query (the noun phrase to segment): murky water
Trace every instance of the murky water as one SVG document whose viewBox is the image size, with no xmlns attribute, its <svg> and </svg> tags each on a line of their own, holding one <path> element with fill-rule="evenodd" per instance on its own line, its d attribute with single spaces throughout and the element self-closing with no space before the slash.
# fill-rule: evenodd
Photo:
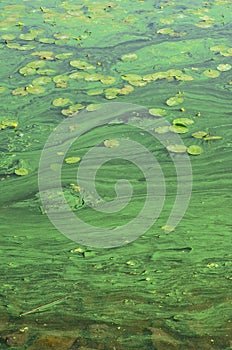
<svg viewBox="0 0 232 350">
<path fill-rule="evenodd" d="M 227 0 L 205 2 L 199 1 L 181 3 L 177 1 L 162 2 L 142 1 L 120 1 L 104 2 L 48 1 L 43 6 L 40 1 L 18 1 L 1 1 L 0 43 L 1 71 L 0 91 L 1 105 L 0 124 L 1 248 L 0 320 L 1 348 L 24 349 L 184 349 L 232 349 L 231 316 L 231 281 L 232 277 L 231 242 L 231 152 L 232 108 L 231 101 L 232 79 L 231 1 Z M 146 177 L 141 169 L 125 159 L 111 159 L 100 167 L 96 174 L 97 197 L 87 183 L 83 193 L 77 188 L 76 173 L 88 151 L 96 145 L 99 153 L 121 150 L 114 140 L 127 140 L 142 144 L 156 159 L 162 170 L 166 188 L 165 200 L 161 212 L 148 231 L 128 244 L 105 248 L 73 241 L 67 238 L 54 227 L 45 213 L 55 206 L 61 220 L 69 220 L 57 197 L 46 208 L 39 197 L 38 178 L 39 161 L 47 139 L 61 122 L 74 119 L 64 136 L 63 143 L 57 143 L 54 158 L 47 159 L 55 181 L 58 175 L 59 163 L 63 163 L 61 181 L 66 200 L 77 217 L 90 225 L 111 230 L 130 223 L 139 213 L 148 199 Z M 178 183 L 174 164 L 185 157 L 191 160 L 192 171 L 192 192 L 188 208 L 179 224 L 167 234 L 165 226 L 175 202 Z M 116 195 L 115 183 L 122 178 L 130 181 L 133 192 L 132 200 L 120 211 L 106 213 L 95 210 L 102 201 L 108 201 L 110 207 Z M 101 126 L 96 125 L 98 112 L 105 103 L 132 104 L 146 108 L 146 114 L 135 113 L 126 118 L 112 108 L 108 117 L 116 113 L 109 124 Z M 83 114 L 86 118 L 87 129 L 71 146 L 67 153 L 63 154 L 66 143 L 76 135 Z M 164 136 L 168 146 L 176 146 L 175 137 L 185 146 L 199 146 L 170 152 L 158 141 Z M 169 122 L 177 133 L 169 130 L 163 135 L 156 128 L 163 125 L 164 120 Z M 85 166 L 87 180 L 92 167 Z M 200 131 L 205 133 L 197 138 L 191 135 Z M 160 172 L 153 184 L 160 184 Z M 143 217 L 140 223 L 143 228 L 147 219 Z M 47 187 L 54 181 L 50 176 Z M 131 234 L 137 228 L 131 225 Z M 77 234 L 82 234 L 77 224 Z M 148 158 L 142 162 L 147 166 Z"/>
</svg>

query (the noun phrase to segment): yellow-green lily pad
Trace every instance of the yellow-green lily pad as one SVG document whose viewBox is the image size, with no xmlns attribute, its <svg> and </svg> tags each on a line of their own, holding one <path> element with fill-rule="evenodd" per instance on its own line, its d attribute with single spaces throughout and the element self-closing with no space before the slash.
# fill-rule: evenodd
<svg viewBox="0 0 232 350">
<path fill-rule="evenodd" d="M 64 106 L 70 103 L 70 100 L 67 98 L 57 98 L 53 100 L 52 104 L 57 107 L 62 106 Z"/>
<path fill-rule="evenodd" d="M 28 170 L 25 168 L 19 168 L 15 170 L 15 174 L 19 176 L 23 176 L 28 175 Z"/>
<path fill-rule="evenodd" d="M 100 95 L 105 91 L 102 89 L 92 89 L 87 91 L 87 95 L 91 96 Z"/>
<path fill-rule="evenodd" d="M 227 71 L 231 69 L 231 65 L 229 64 L 219 64 L 217 67 L 218 70 L 224 72 L 222 71 Z"/>
<path fill-rule="evenodd" d="M 103 107 L 102 106 L 101 104 L 89 104 L 86 108 L 86 110 L 90 112 L 98 110 Z"/>
<path fill-rule="evenodd" d="M 68 164 L 72 164 L 77 163 L 82 159 L 79 157 L 67 157 L 69 158 L 65 158 L 65 162 Z"/>
<path fill-rule="evenodd" d="M 44 76 L 36 78 L 32 81 L 33 86 L 34 85 L 45 85 L 51 82 L 51 78 L 46 76 L 42 77 Z"/>
<path fill-rule="evenodd" d="M 25 66 L 28 67 L 33 68 L 35 69 L 43 67 L 45 64 L 45 62 L 41 60 L 38 60 L 30 62 Z"/>
<path fill-rule="evenodd" d="M 149 114 L 151 114 L 153 116 L 158 117 L 162 117 L 166 115 L 167 113 L 167 111 L 163 109 L 157 108 L 153 108 L 149 109 Z"/>
<path fill-rule="evenodd" d="M 83 70 L 92 70 L 96 68 L 96 67 L 92 65 L 87 62 L 78 60 L 72 60 L 71 62 L 70 60 L 70 65 L 76 68 Z"/>
<path fill-rule="evenodd" d="M 23 68 L 19 69 L 19 73 L 24 76 L 31 75 L 37 74 L 36 73 L 36 69 L 34 68 L 28 67 L 30 66 L 24 66 L 26 67 L 21 67 Z"/>
<path fill-rule="evenodd" d="M 187 148 L 187 152 L 191 155 L 200 155 L 203 151 L 201 147 L 197 145 L 192 145 L 188 147 Z"/>
<path fill-rule="evenodd" d="M 104 143 L 105 147 L 110 148 L 114 148 L 119 146 L 120 144 L 118 140 L 114 139 L 108 140 L 110 139 L 104 141 Z"/>
<path fill-rule="evenodd" d="M 27 92 L 25 87 L 20 87 L 18 88 L 17 88 L 13 90 L 12 91 L 12 95 L 19 95 L 24 96 L 28 95 L 28 92 Z"/>
<path fill-rule="evenodd" d="M 171 125 L 169 128 L 169 130 L 175 133 L 182 134 L 186 133 L 188 132 L 188 128 L 186 126 L 182 125 Z"/>
<path fill-rule="evenodd" d="M 64 75 L 60 74 L 62 75 L 58 75 L 54 77 L 53 76 L 53 81 L 56 83 L 67 82 L 69 80 L 69 76 L 68 75 Z"/>
<path fill-rule="evenodd" d="M 185 126 L 191 125 L 195 122 L 191 119 L 187 118 L 177 118 L 173 120 L 173 124 L 176 125 L 178 125 Z"/>
<path fill-rule="evenodd" d="M 114 77 L 110 76 L 108 76 L 100 78 L 100 80 L 102 84 L 113 84 L 114 83 L 116 79 Z"/>
<path fill-rule="evenodd" d="M 38 69 L 37 72 L 38 74 L 43 75 L 52 75 L 56 73 L 56 70 L 50 69 Z"/>
<path fill-rule="evenodd" d="M 123 86 L 124 87 L 120 89 L 120 95 L 127 95 L 134 91 L 134 87 L 128 84 L 126 84 Z"/>
<path fill-rule="evenodd" d="M 25 40 L 29 40 L 27 41 L 34 40 L 36 37 L 36 35 L 32 33 L 23 33 L 19 35 L 20 39 Z"/>
<path fill-rule="evenodd" d="M 6 41 L 11 40 L 13 40 L 17 37 L 13 34 L 5 34 L 1 36 L 2 39 Z"/>
<path fill-rule="evenodd" d="M 169 106 L 176 106 L 183 103 L 184 102 L 184 98 L 179 96 L 176 96 L 172 97 L 166 100 L 166 104 Z"/>
<path fill-rule="evenodd" d="M 220 72 L 216 70 L 210 69 L 206 70 L 203 72 L 204 75 L 210 78 L 217 78 L 220 74 Z"/>
<path fill-rule="evenodd" d="M 27 86 L 26 89 L 27 92 L 33 94 L 41 94 L 45 92 L 45 88 L 43 86 L 39 85 L 31 85 L 31 84 Z"/>
<path fill-rule="evenodd" d="M 134 53 L 130 53 L 128 54 L 122 55 L 121 58 L 122 61 L 133 61 L 137 59 L 138 58 L 136 54 Z"/>
<path fill-rule="evenodd" d="M 210 141 L 219 140 L 223 138 L 220 136 L 215 136 L 211 135 L 213 136 L 208 135 L 210 136 L 205 136 L 203 139 L 207 141 Z"/>
<path fill-rule="evenodd" d="M 199 139 L 203 138 L 208 135 L 208 133 L 204 131 L 199 131 L 192 133 L 192 136 L 195 138 L 201 138 Z"/>
<path fill-rule="evenodd" d="M 180 144 L 176 144 L 172 145 L 169 145 L 167 146 L 167 150 L 174 153 L 185 153 L 187 149 L 188 148 L 184 145 Z"/>
<path fill-rule="evenodd" d="M 69 52 L 65 53 L 58 54 L 54 57 L 61 60 L 66 59 L 72 56 L 74 54 L 72 52 Z"/>
</svg>

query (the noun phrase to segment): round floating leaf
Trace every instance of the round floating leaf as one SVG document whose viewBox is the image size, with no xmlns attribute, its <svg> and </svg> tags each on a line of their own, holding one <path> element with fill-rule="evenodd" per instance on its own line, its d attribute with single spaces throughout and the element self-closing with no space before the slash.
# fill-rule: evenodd
<svg viewBox="0 0 232 350">
<path fill-rule="evenodd" d="M 26 87 L 26 91 L 29 93 L 34 94 L 41 94 L 45 92 L 45 88 L 43 86 L 39 85 L 29 85 Z"/>
<path fill-rule="evenodd" d="M 25 76 L 29 75 L 33 75 L 36 74 L 36 69 L 34 68 L 30 68 L 32 67 L 24 66 L 26 67 L 22 67 L 19 71 L 21 75 Z"/>
<path fill-rule="evenodd" d="M 167 146 L 167 150 L 174 153 L 185 153 L 187 149 L 188 148 L 184 145 L 180 144 L 173 144 L 175 145 L 171 145 Z"/>
<path fill-rule="evenodd" d="M 129 53 L 129 54 L 122 55 L 121 58 L 122 61 L 133 61 L 137 59 L 137 55 L 133 53 Z"/>
<path fill-rule="evenodd" d="M 12 95 L 19 95 L 24 96 L 28 95 L 28 92 L 27 92 L 25 87 L 19 87 L 21 88 L 17 88 L 12 91 Z"/>
<path fill-rule="evenodd" d="M 220 74 L 221 73 L 216 70 L 210 69 L 207 70 L 206 69 L 203 73 L 204 75 L 210 78 L 217 78 Z"/>
<path fill-rule="evenodd" d="M 5 34 L 1 36 L 2 39 L 6 41 L 11 40 L 13 40 L 17 37 L 13 34 Z"/>
<path fill-rule="evenodd" d="M 187 152 L 191 155 L 200 155 L 203 151 L 201 147 L 197 145 L 192 145 L 188 147 L 187 148 Z"/>
<path fill-rule="evenodd" d="M 92 70 L 96 68 L 96 67 L 92 65 L 87 62 L 78 60 L 72 60 L 71 62 L 70 60 L 70 65 L 76 68 L 83 70 Z"/>
<path fill-rule="evenodd" d="M 87 77 L 83 78 L 87 81 L 97 81 L 101 79 L 102 77 L 103 79 L 103 75 L 99 73 L 95 73 L 97 74 L 89 74 L 85 76 Z"/>
<path fill-rule="evenodd" d="M 28 170 L 25 168 L 20 168 L 15 170 L 15 174 L 19 176 L 23 176 L 28 175 Z"/>
<path fill-rule="evenodd" d="M 169 130 L 175 133 L 182 134 L 186 133 L 188 132 L 188 128 L 186 126 L 182 125 L 173 125 L 169 127 Z"/>
<path fill-rule="evenodd" d="M 167 111 L 163 109 L 155 108 L 151 108 L 153 109 L 149 109 L 149 114 L 153 115 L 151 116 L 161 117 L 165 116 L 167 113 Z"/>
<path fill-rule="evenodd" d="M 180 75 L 175 75 L 175 77 L 177 80 L 184 81 L 191 81 L 195 79 L 191 76 L 186 74 L 182 74 Z"/>
<path fill-rule="evenodd" d="M 219 64 L 217 67 L 218 70 L 221 71 L 227 71 L 231 69 L 231 65 L 229 64 Z"/>
<path fill-rule="evenodd" d="M 132 82 L 138 81 L 142 80 L 142 77 L 140 75 L 134 74 L 123 74 L 125 75 L 121 75 L 121 78 L 124 80 Z"/>
<path fill-rule="evenodd" d="M 38 69 L 37 72 L 38 74 L 43 75 L 52 75 L 56 73 L 56 70 L 50 69 Z"/>
<path fill-rule="evenodd" d="M 51 38 L 39 38 L 39 42 L 46 44 L 54 44 L 55 42 L 55 40 Z"/>
<path fill-rule="evenodd" d="M 126 84 L 125 84 L 121 90 L 120 88 L 120 95 L 127 95 L 134 91 L 134 87 L 130 85 Z"/>
<path fill-rule="evenodd" d="M 184 99 L 184 98 L 179 96 L 175 96 L 173 97 L 172 97 L 167 100 L 166 99 L 166 104 L 169 106 L 176 106 L 183 103 Z"/>
<path fill-rule="evenodd" d="M 186 118 L 177 118 L 173 120 L 173 124 L 176 125 L 186 126 L 194 124 L 194 121 L 192 119 Z"/>
<path fill-rule="evenodd" d="M 159 134 L 163 134 L 169 132 L 170 130 L 169 131 L 169 126 L 165 125 L 166 126 L 161 126 L 154 129 L 155 132 Z"/>
<path fill-rule="evenodd" d="M 29 40 L 27 41 L 34 40 L 36 37 L 36 35 L 32 33 L 25 33 L 25 34 L 23 33 L 21 34 L 20 34 L 19 38 L 23 40 Z"/>
<path fill-rule="evenodd" d="M 211 49 L 209 50 L 214 51 L 218 51 L 218 52 L 227 50 L 228 48 L 228 46 L 222 45 L 217 45 L 209 48 Z"/>
<path fill-rule="evenodd" d="M 79 157 L 67 157 L 69 158 L 65 158 L 65 162 L 68 164 L 72 164 L 77 163 L 82 159 Z"/>
<path fill-rule="evenodd" d="M 96 89 L 92 90 L 88 90 L 87 95 L 91 96 L 100 95 L 102 94 L 104 90 L 102 89 Z"/>
<path fill-rule="evenodd" d="M 115 139 L 110 139 L 112 140 L 105 140 L 104 143 L 105 147 L 110 148 L 114 148 L 119 146 L 120 145 L 119 141 Z"/>
<path fill-rule="evenodd" d="M 203 138 L 208 135 L 208 133 L 204 131 L 199 131 L 192 133 L 192 136 L 195 138 Z"/>
<path fill-rule="evenodd" d="M 57 107 L 62 106 L 64 106 L 70 103 L 70 100 L 67 98 L 57 98 L 53 100 L 52 104 Z"/>
<path fill-rule="evenodd" d="M 34 69 L 43 67 L 45 64 L 45 62 L 41 60 L 36 60 L 38 61 L 33 61 L 28 63 L 26 66 L 27 67 L 34 68 Z"/>
<path fill-rule="evenodd" d="M 67 82 L 69 80 L 69 76 L 65 75 L 60 74 L 62 75 L 58 75 L 54 77 L 53 76 L 53 81 L 56 83 Z"/>
<path fill-rule="evenodd" d="M 164 27 L 166 28 L 162 28 L 158 30 L 157 29 L 157 34 L 170 35 L 170 34 L 172 35 L 174 34 L 174 30 L 172 28 Z"/>
<path fill-rule="evenodd" d="M 91 104 L 87 106 L 86 109 L 86 110 L 90 112 L 93 111 L 100 109 L 102 106 L 101 104 Z"/>
<path fill-rule="evenodd" d="M 102 77 L 100 80 L 102 84 L 113 84 L 114 83 L 116 79 L 114 77 L 110 76 L 105 76 L 107 77 Z"/>
<path fill-rule="evenodd" d="M 42 59 L 47 59 L 52 58 L 50 57 L 54 54 L 53 53 L 52 51 L 36 51 L 38 52 L 34 52 L 30 55 L 34 56 L 38 56 Z"/>
<path fill-rule="evenodd" d="M 48 77 L 44 76 L 46 77 L 39 77 L 33 80 L 32 83 L 34 85 L 44 85 L 49 83 L 50 81 L 51 83 L 51 79 L 52 78 Z"/>
<path fill-rule="evenodd" d="M 72 52 L 69 52 L 65 53 L 58 54 L 54 57 L 61 60 L 66 59 L 72 56 L 74 54 Z"/>
</svg>

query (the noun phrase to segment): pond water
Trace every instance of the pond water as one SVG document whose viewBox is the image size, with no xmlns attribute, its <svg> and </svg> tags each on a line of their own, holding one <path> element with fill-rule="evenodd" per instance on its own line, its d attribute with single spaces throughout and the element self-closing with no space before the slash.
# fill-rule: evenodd
<svg viewBox="0 0 232 350">
<path fill-rule="evenodd" d="M 0 212 L 1 232 L 0 335 L 1 349 L 71 349 L 132 349 L 171 350 L 175 349 L 232 350 L 232 298 L 231 221 L 232 79 L 231 75 L 232 61 L 232 0 L 196 1 L 144 1 L 140 0 L 92 1 L 40 1 L 2 0 L 0 6 L 1 109 L 0 118 Z"/>
</svg>

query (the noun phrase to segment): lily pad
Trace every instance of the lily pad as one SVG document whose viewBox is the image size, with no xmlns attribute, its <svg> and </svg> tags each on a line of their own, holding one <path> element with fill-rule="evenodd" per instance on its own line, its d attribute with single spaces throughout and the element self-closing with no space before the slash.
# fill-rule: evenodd
<svg viewBox="0 0 232 350">
<path fill-rule="evenodd" d="M 28 67 L 30 66 L 24 66 L 26 67 L 22 67 L 19 71 L 20 74 L 24 76 L 31 75 L 37 74 L 36 73 L 36 69 L 34 68 Z"/>
<path fill-rule="evenodd" d="M 96 68 L 96 67 L 92 65 L 87 62 L 78 60 L 72 60 L 71 62 L 70 60 L 70 65 L 76 68 L 83 70 L 92 70 Z"/>
<path fill-rule="evenodd" d="M 199 131 L 192 133 L 192 136 L 195 138 L 201 138 L 199 139 L 203 138 L 208 135 L 208 133 L 204 131 Z"/>
<path fill-rule="evenodd" d="M 65 162 L 68 164 L 72 164 L 77 163 L 82 159 L 79 157 L 67 157 L 69 158 L 65 158 Z"/>
<path fill-rule="evenodd" d="M 222 138 L 221 136 L 215 136 L 211 135 L 213 136 L 205 136 L 203 139 L 206 141 L 211 141 L 223 139 Z"/>
<path fill-rule="evenodd" d="M 32 83 L 34 85 L 43 85 L 47 84 L 51 82 L 51 78 L 49 77 L 43 76 L 45 77 L 41 76 L 43 77 L 39 77 L 33 80 Z"/>
<path fill-rule="evenodd" d="M 172 145 L 169 145 L 167 146 L 167 150 L 174 153 L 185 153 L 187 149 L 188 148 L 184 145 L 180 144 L 176 144 Z"/>
<path fill-rule="evenodd" d="M 105 91 L 102 89 L 94 89 L 92 90 L 88 90 L 87 95 L 91 96 L 100 95 Z"/>
<path fill-rule="evenodd" d="M 61 60 L 66 59 L 72 56 L 74 54 L 72 52 L 69 52 L 65 53 L 58 54 L 54 57 Z"/>
<path fill-rule="evenodd" d="M 177 118 L 173 120 L 173 124 L 176 125 L 186 126 L 194 124 L 194 121 L 192 119 L 186 118 Z"/>
<path fill-rule="evenodd" d="M 110 148 L 114 148 L 119 146 L 120 144 L 118 140 L 114 139 L 108 140 L 110 139 L 104 141 L 104 143 L 105 147 Z"/>
<path fill-rule="evenodd" d="M 13 40 L 17 37 L 13 34 L 5 34 L 1 36 L 2 39 L 6 41 Z"/>
<path fill-rule="evenodd" d="M 159 134 L 162 134 L 167 133 L 171 130 L 169 130 L 169 126 L 165 125 L 166 126 L 161 126 L 154 129 L 155 132 Z"/>
<path fill-rule="evenodd" d="M 134 87 L 128 84 L 126 84 L 123 86 L 124 87 L 120 89 L 120 95 L 127 95 L 134 91 Z"/>
<path fill-rule="evenodd" d="M 217 67 L 218 70 L 221 71 L 227 71 L 231 69 L 231 65 L 229 64 L 219 64 Z"/>
<path fill-rule="evenodd" d="M 183 103 L 184 102 L 184 98 L 179 96 L 175 96 L 173 97 L 172 97 L 167 100 L 166 99 L 166 104 L 169 106 L 176 106 Z"/>
<path fill-rule="evenodd" d="M 23 176 L 28 175 L 28 170 L 25 168 L 19 168 L 15 170 L 15 174 L 19 176 Z"/>
<path fill-rule="evenodd" d="M 149 109 L 149 113 L 150 115 L 158 117 L 162 117 L 166 115 L 167 113 L 167 111 L 163 109 L 157 108 L 151 108 L 153 109 Z"/>
<path fill-rule="evenodd" d="M 182 134 L 186 133 L 188 132 L 188 128 L 186 126 L 182 125 L 171 125 L 169 128 L 169 130 L 175 133 Z"/>
<path fill-rule="evenodd" d="M 206 70 L 203 72 L 204 75 L 210 78 L 217 78 L 220 74 L 220 72 L 216 70 L 210 69 Z"/>
<path fill-rule="evenodd" d="M 43 43 L 44 44 L 54 44 L 55 42 L 55 40 L 51 38 L 39 38 L 39 42 Z"/>
<path fill-rule="evenodd" d="M 197 145 L 192 145 L 188 147 L 187 148 L 187 152 L 191 155 L 200 155 L 203 151 L 201 147 Z"/>
<path fill-rule="evenodd" d="M 67 98 L 57 98 L 53 100 L 52 104 L 57 107 L 60 106 L 64 106 L 70 103 L 70 100 Z"/>
<path fill-rule="evenodd" d="M 134 53 L 130 53 L 128 54 L 122 55 L 121 58 L 122 61 L 133 61 L 137 59 L 138 58 L 136 54 Z"/>
<path fill-rule="evenodd" d="M 90 112 L 93 111 L 94 111 L 98 110 L 103 107 L 102 106 L 101 104 L 89 104 L 86 108 L 86 110 Z"/>
<path fill-rule="evenodd" d="M 100 80 L 102 84 L 113 84 L 114 83 L 116 79 L 114 77 L 110 76 L 105 76 L 107 77 L 102 77 Z"/>
<path fill-rule="evenodd" d="M 45 92 L 45 88 L 43 86 L 39 85 L 31 85 L 31 84 L 27 86 L 26 89 L 27 92 L 33 94 L 41 94 Z"/>
<path fill-rule="evenodd" d="M 13 90 L 12 91 L 12 95 L 19 95 L 24 96 L 28 95 L 28 92 L 27 92 L 25 87 L 20 87 L 18 88 L 17 88 Z"/>
<path fill-rule="evenodd" d="M 26 66 L 27 67 L 33 68 L 35 69 L 43 67 L 45 64 L 45 62 L 41 60 L 36 60 L 38 61 L 33 61 L 28 63 Z"/>
</svg>

